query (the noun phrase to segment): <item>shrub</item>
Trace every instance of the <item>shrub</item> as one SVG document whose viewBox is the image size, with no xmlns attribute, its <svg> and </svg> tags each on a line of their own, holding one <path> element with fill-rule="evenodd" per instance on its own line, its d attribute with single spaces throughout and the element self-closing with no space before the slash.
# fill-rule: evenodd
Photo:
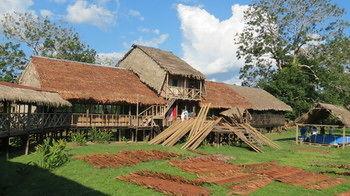
<svg viewBox="0 0 350 196">
<path fill-rule="evenodd" d="M 43 144 L 39 145 L 37 148 L 37 153 L 41 154 L 41 159 L 39 165 L 47 169 L 53 169 L 63 165 L 64 164 L 68 161 L 68 153 L 66 149 L 66 143 L 64 140 L 60 140 L 56 141 L 49 138 L 48 138 L 44 140 Z"/>
<path fill-rule="evenodd" d="M 90 135 L 89 140 L 93 142 L 102 143 L 108 142 L 110 141 L 112 137 L 112 133 L 110 132 L 104 131 L 100 131 L 95 128 L 92 128 L 90 132 Z"/>
<path fill-rule="evenodd" d="M 80 133 L 77 132 L 77 133 L 72 134 L 70 139 L 71 141 L 72 142 L 73 142 L 81 146 L 86 145 L 87 140 L 84 134 Z"/>
</svg>

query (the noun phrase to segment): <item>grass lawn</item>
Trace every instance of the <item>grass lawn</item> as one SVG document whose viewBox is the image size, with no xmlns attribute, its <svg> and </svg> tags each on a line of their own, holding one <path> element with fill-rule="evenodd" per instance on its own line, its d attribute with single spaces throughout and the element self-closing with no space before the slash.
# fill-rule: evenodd
<svg viewBox="0 0 350 196">
<path fill-rule="evenodd" d="M 82 161 L 71 158 L 71 160 L 63 166 L 52 171 L 29 165 L 26 163 L 38 161 L 38 156 L 34 153 L 26 156 L 19 156 L 6 161 L 2 158 L 0 161 L 0 195 L 108 195 L 162 195 L 161 193 L 139 186 L 123 182 L 115 178 L 120 175 L 125 175 L 132 172 L 145 169 L 159 172 L 163 172 L 184 177 L 190 179 L 197 177 L 190 173 L 186 173 L 175 167 L 170 166 L 167 161 L 154 161 L 142 163 L 131 167 L 123 167 L 116 169 L 96 169 Z M 264 147 L 264 153 L 256 153 L 245 148 L 239 147 L 224 146 L 218 147 L 206 146 L 202 146 L 197 150 L 211 154 L 221 154 L 231 156 L 233 163 L 252 163 L 272 161 L 275 160 L 281 164 L 299 167 L 311 171 L 343 171 L 325 166 L 315 166 L 315 164 L 319 165 L 334 164 L 350 164 L 350 148 L 340 149 L 342 148 L 319 147 L 300 145 L 296 145 L 293 140 L 294 132 L 280 133 L 267 135 L 274 140 L 281 146 L 281 150 L 276 150 Z M 178 153 L 184 156 L 192 156 L 196 155 L 195 153 L 180 149 L 180 146 L 170 147 L 170 148 L 157 145 L 151 145 L 139 143 L 133 144 L 122 144 L 113 143 L 109 144 L 96 144 L 80 147 L 70 147 L 69 151 L 72 156 L 95 153 L 113 153 L 125 150 L 146 149 L 151 149 L 164 150 Z M 332 195 L 350 190 L 350 180 L 349 182 L 332 188 L 321 191 L 304 189 L 300 187 L 288 185 L 282 183 L 274 182 L 267 186 L 257 191 L 252 195 Z M 225 195 L 228 191 L 225 187 L 207 184 L 206 186 L 212 191 L 213 195 Z"/>
</svg>

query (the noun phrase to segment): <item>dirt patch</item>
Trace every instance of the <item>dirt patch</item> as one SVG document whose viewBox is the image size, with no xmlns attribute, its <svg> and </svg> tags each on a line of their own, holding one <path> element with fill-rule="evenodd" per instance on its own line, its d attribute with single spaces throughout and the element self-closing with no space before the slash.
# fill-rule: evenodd
<svg viewBox="0 0 350 196">
<path fill-rule="evenodd" d="M 98 168 L 117 167 L 134 165 L 139 163 L 142 162 L 154 160 L 164 160 L 180 156 L 178 154 L 161 151 L 154 150 L 150 151 L 136 150 L 134 151 L 126 151 L 120 152 L 116 154 L 99 154 L 89 155 L 77 157 L 77 159 L 86 161 L 88 163 Z"/>
<path fill-rule="evenodd" d="M 272 182 L 273 180 L 267 177 L 261 176 L 256 178 L 244 181 L 236 185 L 234 185 L 230 187 L 231 191 L 230 193 L 232 194 L 247 195 L 257 190 L 266 186 Z"/>
<path fill-rule="evenodd" d="M 180 177 L 174 176 L 167 174 L 158 173 L 147 171 L 141 171 L 124 176 L 117 177 L 119 179 L 128 182 L 147 187 L 154 189 L 160 192 L 172 195 L 184 195 L 182 196 L 202 195 L 200 196 L 210 195 L 210 191 L 207 188 L 198 186 L 198 184 L 194 182 L 186 180 Z"/>
<path fill-rule="evenodd" d="M 195 173 L 201 176 L 216 176 L 221 174 L 230 173 L 240 170 L 240 167 L 226 162 L 229 158 L 221 155 L 216 156 L 214 155 L 210 155 L 208 156 L 203 156 L 191 158 L 189 158 L 182 160 L 174 160 L 170 161 L 170 164 L 174 166 L 178 167 L 185 171 Z"/>
</svg>

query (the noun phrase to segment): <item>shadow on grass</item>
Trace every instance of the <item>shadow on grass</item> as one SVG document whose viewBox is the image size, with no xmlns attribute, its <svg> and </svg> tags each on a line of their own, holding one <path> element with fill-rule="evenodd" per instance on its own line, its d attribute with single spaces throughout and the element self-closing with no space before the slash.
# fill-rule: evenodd
<svg viewBox="0 0 350 196">
<path fill-rule="evenodd" d="M 49 171 L 36 166 L 33 164 L 23 164 L 14 162 L 6 161 L 4 157 L 0 157 L 0 196 L 3 195 L 106 195 L 100 192 L 84 186 L 78 183 L 60 176 L 55 175 Z"/>
<path fill-rule="evenodd" d="M 274 141 L 291 141 L 295 140 L 295 136 L 294 138 L 292 137 L 290 138 L 286 138 L 274 139 Z"/>
</svg>

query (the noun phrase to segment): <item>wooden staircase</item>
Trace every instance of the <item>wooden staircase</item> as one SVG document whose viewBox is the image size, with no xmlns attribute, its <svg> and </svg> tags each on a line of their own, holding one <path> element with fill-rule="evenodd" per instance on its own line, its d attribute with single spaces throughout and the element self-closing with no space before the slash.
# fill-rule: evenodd
<svg viewBox="0 0 350 196">
<path fill-rule="evenodd" d="M 156 124 L 154 120 L 161 120 L 165 119 L 166 115 L 173 105 L 175 103 L 176 99 L 170 99 L 166 106 L 157 105 L 153 105 L 144 110 L 140 113 L 139 112 L 139 116 L 144 116 L 144 117 L 141 123 L 144 126 L 156 126 Z"/>
</svg>

